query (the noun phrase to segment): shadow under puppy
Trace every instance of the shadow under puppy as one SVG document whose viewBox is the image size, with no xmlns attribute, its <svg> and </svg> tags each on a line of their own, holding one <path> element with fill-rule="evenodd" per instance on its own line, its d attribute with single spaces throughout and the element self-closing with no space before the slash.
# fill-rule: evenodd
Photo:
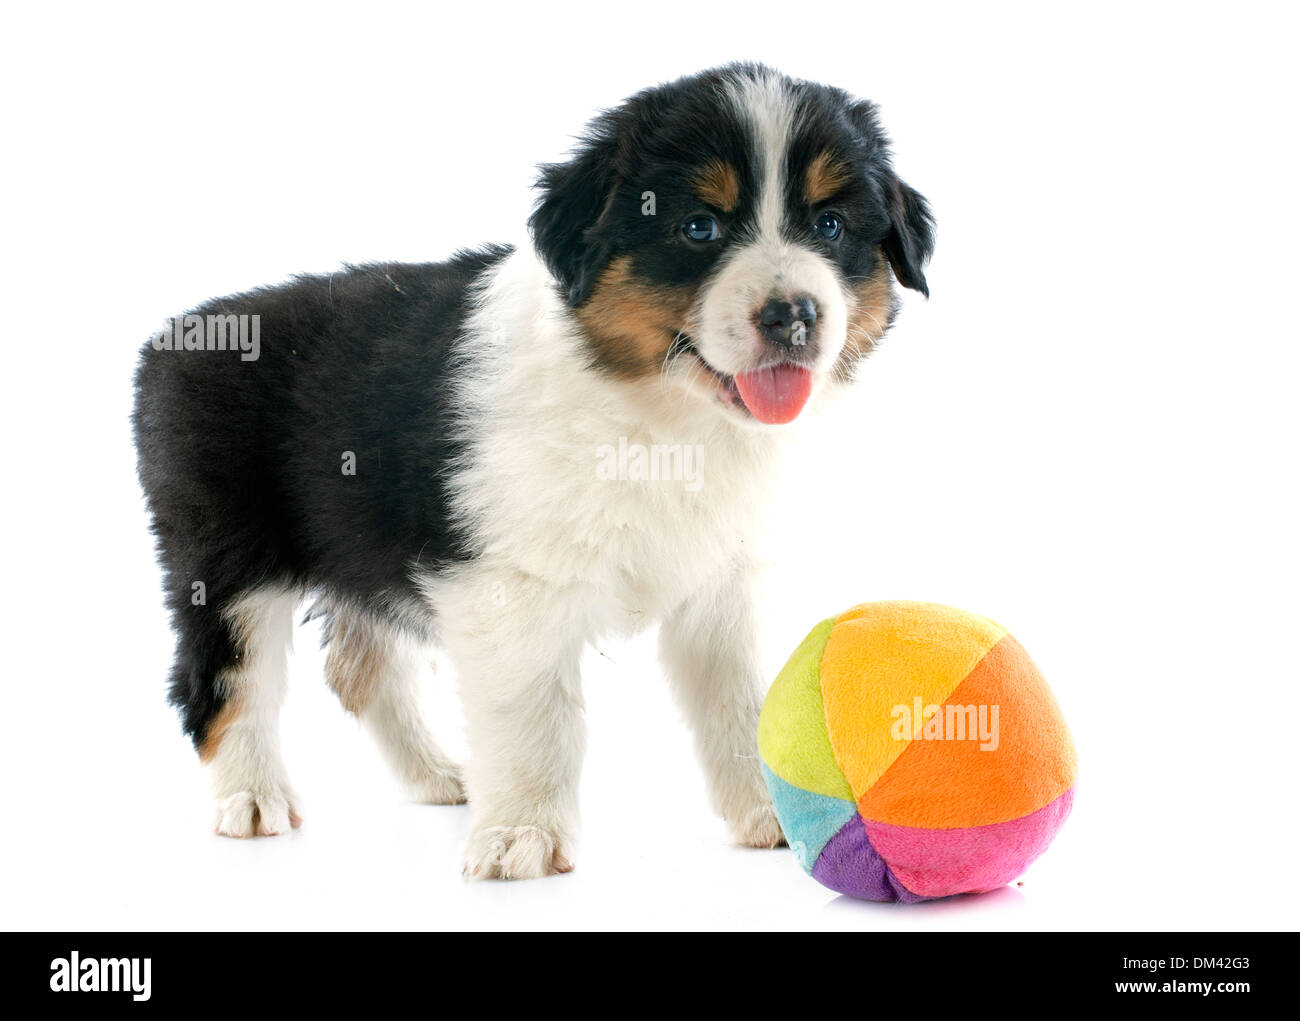
<svg viewBox="0 0 1300 1021">
<path fill-rule="evenodd" d="M 326 619 L 327 679 L 420 800 L 473 804 L 464 870 L 473 877 L 534 878 L 571 869 L 576 836 L 578 775 L 585 743 L 579 659 L 587 642 L 660 622 L 662 664 L 695 736 L 714 804 L 743 844 L 772 847 L 781 841 L 753 746 L 762 693 L 747 553 L 789 424 L 845 384 L 896 314 L 894 281 L 925 294 L 933 224 L 925 200 L 895 176 L 874 106 L 828 86 L 793 80 L 758 65 L 733 65 L 648 89 L 595 119 L 569 162 L 543 167 L 529 243 L 464 252 L 441 264 L 363 266 L 210 302 L 146 344 L 136 378 L 135 439 L 178 643 L 169 691 L 215 785 L 218 832 L 235 836 L 283 833 L 299 821 L 281 754 L 277 729 L 295 610 L 309 594 Z M 418 711 L 417 689 L 433 643 L 444 647 L 459 672 L 471 757 L 464 771 L 437 747 Z M 665 471 L 627 470 L 627 450 L 662 465 Z M 223 343 L 246 323 L 257 329 L 257 345 Z M 698 454 L 689 472 L 662 451 Z"/>
</svg>

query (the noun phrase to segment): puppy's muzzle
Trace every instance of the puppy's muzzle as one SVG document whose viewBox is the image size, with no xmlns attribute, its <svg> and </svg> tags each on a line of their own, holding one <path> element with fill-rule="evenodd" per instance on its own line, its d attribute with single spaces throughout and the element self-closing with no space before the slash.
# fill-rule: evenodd
<svg viewBox="0 0 1300 1021">
<path fill-rule="evenodd" d="M 817 320 L 816 305 L 810 297 L 798 296 L 792 299 L 772 297 L 760 309 L 757 316 L 758 332 L 767 343 L 784 352 L 811 345 Z"/>
</svg>

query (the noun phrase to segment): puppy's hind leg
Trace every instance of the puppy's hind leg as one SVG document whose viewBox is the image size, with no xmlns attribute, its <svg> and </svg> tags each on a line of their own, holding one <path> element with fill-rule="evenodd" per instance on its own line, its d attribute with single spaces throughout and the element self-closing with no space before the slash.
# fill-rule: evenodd
<svg viewBox="0 0 1300 1021">
<path fill-rule="evenodd" d="M 426 725 L 419 704 L 419 682 L 431 668 L 424 648 L 410 637 L 372 617 L 343 608 L 330 610 L 325 632 L 329 648 L 326 664 L 326 679 L 346 710 L 356 716 L 378 745 L 387 762 L 415 800 L 435 804 L 454 804 L 466 801 L 461 768 L 438 745 Z"/>
<path fill-rule="evenodd" d="M 301 822 L 280 753 L 279 712 L 284 699 L 287 664 L 297 592 L 267 587 L 253 591 L 182 629 L 182 646 L 173 680 L 172 699 L 182 705 L 202 762 L 208 767 L 217 806 L 216 830 L 220 834 L 237 837 L 283 834 Z"/>
</svg>

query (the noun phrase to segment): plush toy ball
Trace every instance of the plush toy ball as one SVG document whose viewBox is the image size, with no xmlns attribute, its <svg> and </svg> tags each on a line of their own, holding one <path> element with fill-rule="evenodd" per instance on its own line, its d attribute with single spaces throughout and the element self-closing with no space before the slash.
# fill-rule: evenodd
<svg viewBox="0 0 1300 1021">
<path fill-rule="evenodd" d="M 799 646 L 772 685 L 759 720 L 758 743 L 763 769 L 782 828 L 803 869 L 832 890 L 868 900 L 914 902 L 952 895 L 995 890 L 1018 877 L 1049 845 L 1071 809 L 1076 768 L 1073 744 L 1056 701 L 1028 654 L 1004 628 L 983 616 L 936 604 L 895 601 L 863 604 L 817 625 Z"/>
</svg>

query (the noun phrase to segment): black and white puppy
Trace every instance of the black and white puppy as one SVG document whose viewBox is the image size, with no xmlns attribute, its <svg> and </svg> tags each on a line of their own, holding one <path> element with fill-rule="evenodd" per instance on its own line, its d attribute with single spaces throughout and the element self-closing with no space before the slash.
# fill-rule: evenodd
<svg viewBox="0 0 1300 1021">
<path fill-rule="evenodd" d="M 211 302 L 152 339 L 141 354 L 133 425 L 178 642 L 170 692 L 215 786 L 218 832 L 235 836 L 284 833 L 299 820 L 279 748 L 278 728 L 295 607 L 310 594 L 326 618 L 327 678 L 346 708 L 358 716 L 418 798 L 443 804 L 470 799 L 475 817 L 464 865 L 473 877 L 529 878 L 571 868 L 584 731 L 579 659 L 587 642 L 660 622 L 663 665 L 695 735 L 714 803 L 742 843 L 770 847 L 782 840 L 757 764 L 754 733 L 762 695 L 747 550 L 786 424 L 846 382 L 895 316 L 894 281 L 925 294 L 933 223 L 925 200 L 895 176 L 874 106 L 826 86 L 790 79 L 758 65 L 731 65 L 644 91 L 595 119 L 570 162 L 543 167 L 529 243 L 462 253 L 442 264 L 365 266 Z M 444 647 L 459 672 L 471 756 L 464 772 L 435 745 L 416 707 L 431 643 Z M 610 452 L 640 452 L 642 470 L 610 469 Z M 682 473 L 682 451 L 702 455 Z"/>
</svg>

